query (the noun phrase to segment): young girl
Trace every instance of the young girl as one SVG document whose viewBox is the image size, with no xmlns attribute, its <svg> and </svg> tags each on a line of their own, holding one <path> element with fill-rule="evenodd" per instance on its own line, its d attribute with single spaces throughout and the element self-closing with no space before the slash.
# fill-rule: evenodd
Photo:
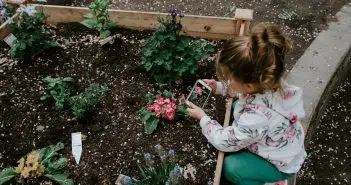
<svg viewBox="0 0 351 185">
<path fill-rule="evenodd" d="M 189 102 L 188 115 L 199 120 L 203 133 L 210 143 L 217 149 L 224 152 L 234 152 L 226 156 L 224 160 L 223 173 L 227 180 L 237 185 L 255 185 L 274 184 L 274 182 L 283 181 L 299 171 L 306 156 L 304 145 L 304 132 L 300 120 L 305 114 L 302 99 L 302 90 L 298 87 L 286 84 L 282 80 L 284 69 L 284 58 L 290 47 L 290 43 L 277 26 L 267 23 L 256 25 L 250 36 L 237 37 L 225 43 L 216 61 L 216 72 L 220 82 L 212 80 L 203 80 L 214 89 L 216 94 L 229 95 L 235 93 L 239 94 L 234 106 L 234 120 L 231 126 L 224 128 L 216 121 L 207 116 L 202 109 Z"/>
</svg>

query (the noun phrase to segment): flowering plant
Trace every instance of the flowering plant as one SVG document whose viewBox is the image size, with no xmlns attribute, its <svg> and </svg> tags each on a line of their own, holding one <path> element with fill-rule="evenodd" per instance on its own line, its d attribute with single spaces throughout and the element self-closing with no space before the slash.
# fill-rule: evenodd
<svg viewBox="0 0 351 185">
<path fill-rule="evenodd" d="M 191 77 L 197 75 L 198 62 L 206 58 L 210 52 L 214 52 L 214 46 L 205 40 L 194 40 L 193 38 L 185 36 L 181 36 L 180 33 L 183 28 L 181 21 L 184 15 L 175 9 L 171 9 L 169 19 L 159 19 L 160 27 L 153 33 L 151 37 L 146 40 L 146 43 L 143 49 L 143 64 L 146 71 L 150 72 L 154 79 L 159 83 L 167 83 L 176 81 L 186 77 Z"/>
<path fill-rule="evenodd" d="M 4 184 L 10 181 L 16 177 L 19 183 L 25 184 L 31 182 L 36 179 L 40 177 L 44 176 L 52 180 L 57 182 L 61 185 L 72 185 L 74 184 L 73 180 L 69 179 L 67 174 L 63 172 L 63 168 L 68 164 L 68 158 L 59 157 L 57 152 L 65 147 L 61 142 L 56 145 L 52 145 L 48 147 L 39 150 L 35 150 L 23 157 L 18 161 L 18 166 L 14 168 L 11 167 L 3 169 L 0 173 L 0 184 Z"/>
<path fill-rule="evenodd" d="M 51 47 L 57 47 L 58 45 L 56 41 L 51 40 L 49 34 L 45 32 L 43 25 L 44 20 L 45 22 L 46 16 L 41 12 L 37 12 L 33 6 L 29 5 L 21 5 L 20 9 L 21 13 L 17 22 L 12 22 L 10 25 L 12 32 L 16 38 L 10 50 L 10 55 L 20 60 L 22 60 L 28 57 L 31 57 L 44 49 L 47 49 Z"/>
<path fill-rule="evenodd" d="M 146 95 L 147 103 L 148 105 L 140 110 L 140 118 L 144 125 L 144 129 L 147 134 L 150 134 L 156 130 L 159 123 L 164 123 L 164 121 L 169 121 L 173 120 L 178 116 L 185 116 L 186 114 L 186 109 L 182 103 L 181 99 L 185 97 L 183 96 L 178 99 L 174 98 L 174 94 L 170 92 L 165 90 L 163 93 L 159 92 L 155 97 L 153 94 L 149 93 Z"/>
<path fill-rule="evenodd" d="M 144 153 L 144 157 L 146 165 L 139 164 L 138 166 L 144 179 L 136 181 L 134 185 L 181 185 L 183 178 L 183 170 L 176 162 L 176 158 L 175 151 L 171 149 L 167 152 L 159 143 L 154 147 L 157 154 L 160 158 L 160 163 L 157 164 L 154 160 L 154 156 L 149 153 Z"/>
</svg>

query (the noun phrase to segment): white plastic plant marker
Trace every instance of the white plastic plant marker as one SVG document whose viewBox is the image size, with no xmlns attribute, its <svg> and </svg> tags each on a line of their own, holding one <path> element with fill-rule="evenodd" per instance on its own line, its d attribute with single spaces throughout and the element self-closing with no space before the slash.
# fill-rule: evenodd
<svg viewBox="0 0 351 185">
<path fill-rule="evenodd" d="M 16 37 L 11 33 L 3 39 L 10 47 L 12 47 L 14 42 L 16 39 Z"/>
<path fill-rule="evenodd" d="M 103 39 L 99 41 L 100 45 L 102 46 L 108 43 L 113 44 L 114 42 L 114 37 L 113 36 L 109 36 L 109 37 Z"/>
<path fill-rule="evenodd" d="M 82 137 L 81 132 L 75 132 L 77 133 L 73 133 L 71 134 L 72 140 L 72 153 L 75 160 L 78 165 L 81 157 L 82 151 Z"/>
</svg>

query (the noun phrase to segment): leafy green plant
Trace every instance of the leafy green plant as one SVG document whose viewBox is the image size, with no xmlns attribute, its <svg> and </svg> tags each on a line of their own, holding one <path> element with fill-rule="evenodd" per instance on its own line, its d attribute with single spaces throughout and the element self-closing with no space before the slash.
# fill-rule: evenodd
<svg viewBox="0 0 351 185">
<path fill-rule="evenodd" d="M 70 82 L 74 81 L 72 80 L 74 79 L 69 77 L 63 78 L 59 77 L 57 78 L 53 78 L 49 76 L 43 79 L 44 83 L 46 83 L 47 87 L 47 94 L 43 96 L 39 99 L 44 100 L 45 100 L 49 98 L 53 98 L 55 101 L 56 108 L 59 110 L 63 110 L 67 105 L 68 99 L 69 101 L 71 91 L 70 86 Z"/>
<path fill-rule="evenodd" d="M 105 84 L 106 85 L 102 85 L 95 83 L 89 85 L 89 87 L 85 88 L 84 92 L 70 98 L 70 105 L 72 113 L 76 118 L 81 118 L 85 117 L 86 113 L 88 112 L 100 101 L 101 97 L 105 95 L 109 90 L 108 86 Z"/>
<path fill-rule="evenodd" d="M 108 30 L 116 26 L 116 23 L 110 20 L 108 12 L 108 7 L 112 2 L 112 0 L 96 0 L 88 7 L 91 11 L 91 12 L 85 15 L 85 20 L 81 22 L 83 25 L 91 29 L 95 29 L 99 32 L 101 37 L 107 37 L 112 33 Z"/>
<path fill-rule="evenodd" d="M 187 113 L 185 106 L 184 106 L 181 98 L 177 100 L 171 92 L 165 90 L 163 93 L 159 92 L 156 96 L 150 93 L 146 94 L 147 106 L 140 109 L 140 119 L 144 125 L 144 129 L 145 133 L 150 134 L 154 132 L 157 128 L 160 123 L 163 124 L 167 121 L 173 120 L 177 117 L 184 117 Z M 181 97 L 184 98 L 184 96 Z"/>
<path fill-rule="evenodd" d="M 146 71 L 150 72 L 154 79 L 159 83 L 169 83 L 187 77 L 196 76 L 198 68 L 198 62 L 208 57 L 208 54 L 215 51 L 215 47 L 205 40 L 195 40 L 189 37 L 179 35 L 182 28 L 181 20 L 184 15 L 179 13 L 174 9 L 171 10 L 171 19 L 159 19 L 160 27 L 153 33 L 151 37 L 146 40 L 146 43 L 143 49 L 143 64 Z"/>
<path fill-rule="evenodd" d="M 32 181 L 39 178 L 43 176 L 54 181 L 55 181 L 61 185 L 73 185 L 74 183 L 72 179 L 69 179 L 67 173 L 64 172 L 63 169 L 68 163 L 68 159 L 60 156 L 57 152 L 63 149 L 65 147 L 61 142 L 56 145 L 52 145 L 48 147 L 39 150 L 35 150 L 23 157 L 18 161 L 18 166 L 14 168 L 11 167 L 3 169 L 0 173 L 0 185 L 10 182 L 15 178 L 18 182 L 25 185 L 28 181 Z"/>
<path fill-rule="evenodd" d="M 57 47 L 58 45 L 56 41 L 51 40 L 50 35 L 44 31 L 43 23 L 46 18 L 43 12 L 37 12 L 31 7 L 23 7 L 24 5 L 20 6 L 23 10 L 20 15 L 18 21 L 10 24 L 9 25 L 13 33 L 16 38 L 9 52 L 11 56 L 12 56 L 20 60 L 22 60 L 28 57 L 29 58 L 45 49 L 52 47 Z"/>
<path fill-rule="evenodd" d="M 154 147 L 160 159 L 160 163 L 156 164 L 151 154 L 147 153 L 144 154 L 144 157 L 146 165 L 138 164 L 139 169 L 143 177 L 141 180 L 135 182 L 135 185 L 178 185 L 182 184 L 183 176 L 182 168 L 176 163 L 176 158 L 174 150 L 169 150 L 167 153 L 160 144 L 159 144 Z"/>
<path fill-rule="evenodd" d="M 95 83 L 90 84 L 87 88 L 85 88 L 83 92 L 75 96 L 71 96 L 71 92 L 70 83 L 74 80 L 70 77 L 62 78 L 63 77 L 53 78 L 49 76 L 44 79 L 44 83 L 46 83 L 47 87 L 47 93 L 39 98 L 42 100 L 46 100 L 49 98 L 54 98 L 56 107 L 58 110 L 71 109 L 72 113 L 76 119 L 80 119 L 86 116 L 87 113 L 98 103 L 102 96 L 104 96 L 109 90 L 108 85 L 102 85 Z"/>
</svg>

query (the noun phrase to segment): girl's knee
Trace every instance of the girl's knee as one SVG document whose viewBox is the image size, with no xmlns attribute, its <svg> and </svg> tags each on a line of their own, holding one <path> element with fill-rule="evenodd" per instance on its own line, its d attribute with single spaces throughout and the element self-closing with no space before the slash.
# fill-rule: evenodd
<svg viewBox="0 0 351 185">
<path fill-rule="evenodd" d="M 233 183 L 237 183 L 239 182 L 241 178 L 240 173 L 240 162 L 236 156 L 234 155 L 229 155 L 224 158 L 223 167 L 223 174 L 226 179 Z"/>
</svg>

